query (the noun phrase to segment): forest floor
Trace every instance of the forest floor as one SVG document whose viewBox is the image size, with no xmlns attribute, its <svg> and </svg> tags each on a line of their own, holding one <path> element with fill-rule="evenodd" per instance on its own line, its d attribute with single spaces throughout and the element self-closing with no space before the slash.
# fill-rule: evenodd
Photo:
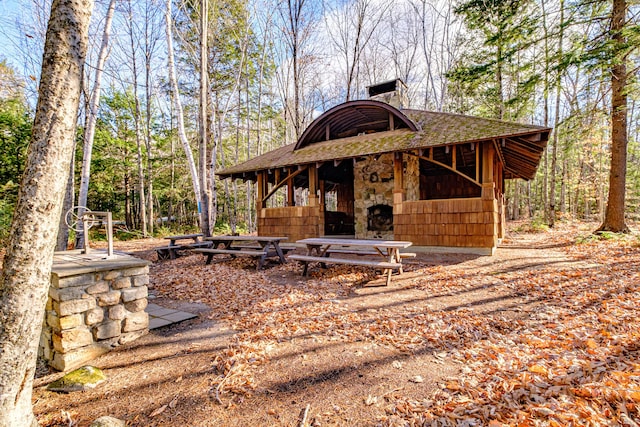
<svg viewBox="0 0 640 427">
<path fill-rule="evenodd" d="M 423 425 L 494 426 L 639 425 L 640 413 L 640 236 L 602 240 L 588 237 L 597 224 L 560 224 L 552 231 L 532 233 L 523 223 L 509 225 L 510 231 L 494 256 L 418 253 L 418 258 L 407 260 L 404 275 L 394 276 L 390 287 L 370 269 L 341 266 L 312 270 L 311 278 L 303 278 L 298 263 L 274 264 L 256 273 L 254 260 L 241 259 L 205 265 L 202 256 L 193 255 L 156 263 L 153 247 L 167 244 L 160 240 L 119 242 L 115 248 L 154 261 L 150 268 L 150 291 L 156 304 L 197 313 L 199 318 L 159 329 L 91 362 L 105 372 L 109 380 L 90 391 L 62 394 L 46 391 L 44 386 L 61 374 L 43 372 L 36 379 L 33 402 L 36 415 L 42 426 L 85 426 L 102 415 L 112 415 L 134 426 L 405 426 Z"/>
</svg>

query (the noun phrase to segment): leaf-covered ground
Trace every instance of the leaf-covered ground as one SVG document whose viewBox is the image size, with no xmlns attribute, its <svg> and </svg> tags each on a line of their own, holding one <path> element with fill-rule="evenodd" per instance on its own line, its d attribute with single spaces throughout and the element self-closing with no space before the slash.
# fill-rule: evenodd
<svg viewBox="0 0 640 427">
<path fill-rule="evenodd" d="M 201 256 L 190 256 L 151 265 L 151 289 L 160 301 L 177 306 L 204 307 L 198 321 L 166 328 L 98 359 L 95 363 L 106 370 L 111 382 L 78 398 L 45 392 L 38 385 L 34 394 L 36 412 L 43 425 L 86 424 L 101 415 L 109 414 L 126 419 L 129 425 L 244 425 L 481 426 L 640 426 L 640 239 L 636 236 L 603 240 L 584 238 L 596 225 L 560 224 L 554 232 L 530 233 L 511 231 L 494 257 L 421 253 L 389 287 L 372 270 L 342 266 L 313 270 L 311 278 L 300 277 L 300 267 L 293 263 L 256 272 L 250 260 L 225 261 L 206 266 Z M 121 248 L 136 252 L 138 242 Z M 153 251 L 139 253 L 153 258 Z"/>
</svg>

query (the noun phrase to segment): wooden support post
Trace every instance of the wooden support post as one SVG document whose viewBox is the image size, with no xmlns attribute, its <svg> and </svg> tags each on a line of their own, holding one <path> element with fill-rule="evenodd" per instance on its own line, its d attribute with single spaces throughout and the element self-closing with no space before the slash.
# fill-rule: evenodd
<svg viewBox="0 0 640 427">
<path fill-rule="evenodd" d="M 452 168 L 455 170 L 457 170 L 457 147 L 458 146 L 454 145 L 452 147 Z"/>
<path fill-rule="evenodd" d="M 490 183 L 494 182 L 494 160 L 495 152 L 494 148 L 493 143 L 483 143 L 482 163 L 483 169 L 482 183 Z"/>
<path fill-rule="evenodd" d="M 405 194 L 404 187 L 403 162 L 403 152 L 395 152 L 394 155 L 394 191 L 394 205 L 403 203 Z"/>
<path fill-rule="evenodd" d="M 475 178 L 476 182 L 480 182 L 480 169 L 481 171 L 480 162 L 480 157 L 481 145 L 478 145 L 476 149 L 475 150 L 475 173 L 476 171 Z"/>
<path fill-rule="evenodd" d="M 256 210 L 259 214 L 260 210 L 264 207 L 264 201 L 263 201 L 265 194 L 264 182 L 265 180 L 264 171 L 257 171 L 257 193 L 256 206 Z"/>
<path fill-rule="evenodd" d="M 482 148 L 482 199 L 487 200 L 494 200 L 494 189 L 496 177 L 494 171 L 494 158 L 496 153 L 494 148 L 493 143 L 483 143 Z"/>
<path fill-rule="evenodd" d="M 287 181 L 287 206 L 295 206 L 295 194 L 294 181 L 292 177 L 291 176 L 293 172 L 291 169 L 288 169 L 288 175 L 290 176 Z"/>
<path fill-rule="evenodd" d="M 312 165 L 308 167 L 309 192 L 309 206 L 318 206 L 319 202 L 317 193 L 318 187 L 318 176 L 317 169 Z"/>
</svg>

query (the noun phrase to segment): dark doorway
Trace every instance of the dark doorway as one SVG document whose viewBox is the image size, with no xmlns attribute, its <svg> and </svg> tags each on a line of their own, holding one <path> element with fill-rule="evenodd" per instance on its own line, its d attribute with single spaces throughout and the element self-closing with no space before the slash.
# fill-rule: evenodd
<svg viewBox="0 0 640 427">
<path fill-rule="evenodd" d="M 323 190 L 324 216 L 324 231 L 325 235 L 354 235 L 355 231 L 354 222 L 354 207 L 353 166 L 352 162 L 347 161 L 343 161 L 337 164 L 333 163 L 326 163 L 320 167 L 319 172 L 320 186 Z"/>
</svg>

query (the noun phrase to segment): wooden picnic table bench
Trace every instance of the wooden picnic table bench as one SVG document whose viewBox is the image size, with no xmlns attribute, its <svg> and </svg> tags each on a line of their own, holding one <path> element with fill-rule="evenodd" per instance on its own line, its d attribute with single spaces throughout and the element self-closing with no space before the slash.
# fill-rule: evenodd
<svg viewBox="0 0 640 427">
<path fill-rule="evenodd" d="M 158 260 L 174 259 L 180 256 L 180 252 L 178 251 L 207 247 L 211 246 L 211 243 L 200 240 L 203 235 L 200 233 L 195 233 L 193 234 L 166 236 L 165 239 L 170 241 L 169 242 L 168 246 L 157 248 L 156 249 Z M 186 243 L 181 242 L 186 240 Z"/>
<path fill-rule="evenodd" d="M 260 270 L 268 258 L 275 258 L 281 263 L 286 263 L 284 253 L 293 249 L 293 247 L 281 247 L 280 242 L 288 237 L 256 236 L 243 236 L 214 236 L 203 239 L 212 245 L 208 248 L 195 249 L 194 251 L 207 256 L 206 264 L 210 264 L 214 256 L 220 254 L 230 255 L 232 259 L 238 256 L 248 256 L 258 259 L 256 269 Z M 255 244 L 248 245 L 246 244 L 253 242 Z M 237 243 L 246 243 L 239 245 Z"/>
<path fill-rule="evenodd" d="M 314 238 L 298 240 L 297 243 L 307 245 L 307 255 L 291 255 L 287 258 L 299 261 L 304 265 L 302 273 L 305 277 L 308 273 L 308 263 L 313 262 L 319 262 L 323 268 L 328 264 L 341 264 L 374 267 L 382 269 L 387 277 L 386 284 L 390 283 L 392 271 L 397 270 L 402 274 L 402 258 L 415 257 L 414 253 L 401 254 L 400 250 L 411 246 L 412 242 L 404 241 L 357 239 Z M 382 260 L 368 260 L 349 258 L 342 258 L 330 257 L 331 253 L 336 253 L 362 256 L 371 255 L 384 258 Z"/>
</svg>

